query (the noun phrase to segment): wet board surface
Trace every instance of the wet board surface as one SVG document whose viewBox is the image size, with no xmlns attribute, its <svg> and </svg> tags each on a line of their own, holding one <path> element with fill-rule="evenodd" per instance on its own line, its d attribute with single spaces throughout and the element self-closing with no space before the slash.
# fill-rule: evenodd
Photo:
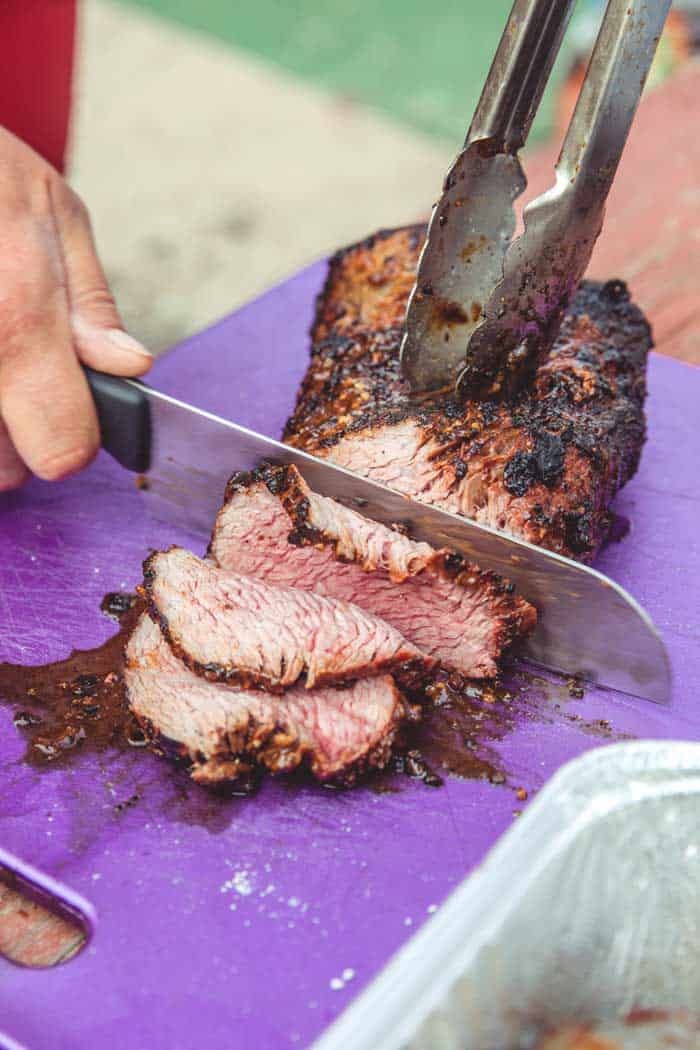
<svg viewBox="0 0 700 1050">
<path fill-rule="evenodd" d="M 219 1046 L 267 1050 L 310 1043 L 480 860 L 522 807 L 511 787 L 536 791 L 562 762 L 605 741 L 576 720 L 607 719 L 617 731 L 643 737 L 700 739 L 700 648 L 697 623 L 699 477 L 696 418 L 700 395 L 700 372 L 656 355 L 650 361 L 649 437 L 638 476 L 617 500 L 616 509 L 633 521 L 630 535 L 604 552 L 597 565 L 629 589 L 649 610 L 669 646 L 675 680 L 672 709 L 594 690 L 557 708 L 545 697 L 542 717 L 524 717 L 496 746 L 511 786 L 449 778 L 439 790 L 403 778 L 397 792 L 379 794 L 367 787 L 344 793 L 268 780 L 254 798 L 221 800 L 190 784 L 165 761 L 145 752 L 85 753 L 64 767 L 40 772 L 21 761 L 25 745 L 8 708 L 0 705 L 0 750 L 3 772 L 0 799 L 0 847 L 51 876 L 87 901 L 94 913 L 92 938 L 82 954 L 50 971 L 28 971 L 0 959 L 0 1032 L 32 1050 L 128 1045 L 132 1048 Z M 103 455 L 82 477 L 57 486 L 33 483 L 21 492 L 0 498 L 0 660 L 32 664 L 64 658 L 71 649 L 96 646 L 116 630 L 98 609 L 105 592 L 134 587 L 147 548 L 180 541 L 201 553 L 206 542 L 145 518 L 133 479 Z M 307 331 L 325 267 L 319 263 L 159 360 L 150 381 L 165 391 L 275 436 L 280 432 L 308 357 Z M 140 800 L 127 808 L 119 805 L 136 794 Z"/>
</svg>

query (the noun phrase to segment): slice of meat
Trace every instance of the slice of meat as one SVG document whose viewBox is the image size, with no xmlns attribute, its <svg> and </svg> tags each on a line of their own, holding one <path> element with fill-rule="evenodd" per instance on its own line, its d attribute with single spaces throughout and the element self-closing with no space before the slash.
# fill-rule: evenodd
<svg viewBox="0 0 700 1050">
<path fill-rule="evenodd" d="M 393 627 L 354 605 L 286 586 L 273 586 L 254 578 L 225 570 L 176 546 L 166 552 L 153 553 L 144 564 L 144 589 L 150 615 L 160 624 L 162 631 L 178 656 L 195 672 L 211 680 L 281 692 L 304 676 L 307 690 L 321 684 L 337 683 L 395 670 L 428 665 L 422 654 Z"/>
<path fill-rule="evenodd" d="M 389 759 L 395 734 L 405 715 L 404 703 L 391 676 L 385 675 L 357 682 L 346 688 L 325 687 L 310 691 L 296 686 L 280 697 L 256 690 L 241 691 L 224 684 L 210 682 L 188 670 L 172 650 L 158 626 L 146 613 L 141 616 L 127 646 L 124 672 L 129 705 L 155 748 L 187 761 L 193 780 L 211 785 L 245 778 L 258 766 L 275 773 L 285 773 L 304 763 L 320 781 L 351 783 L 363 769 L 383 767 Z"/>
<path fill-rule="evenodd" d="M 582 282 L 566 316 L 558 340 L 539 369 L 530 388 L 512 403 L 460 402 L 456 398 L 412 399 L 399 370 L 399 351 L 405 307 L 425 234 L 422 226 L 381 233 L 334 256 L 318 306 L 312 337 L 311 359 L 284 440 L 426 502 L 436 504 L 555 551 L 589 562 L 609 532 L 609 502 L 636 470 L 644 437 L 645 364 L 651 340 L 650 328 L 621 281 Z"/>
<path fill-rule="evenodd" d="M 497 662 L 505 648 L 533 627 L 537 618 L 533 606 L 512 594 L 512 587 L 491 573 L 483 572 L 450 550 L 436 550 L 373 521 L 331 499 L 312 493 L 295 467 L 266 467 L 231 479 L 214 529 L 208 553 L 220 566 L 270 582 L 286 584 L 357 604 L 391 624 L 424 653 L 471 677 L 489 677 L 497 674 Z"/>
</svg>

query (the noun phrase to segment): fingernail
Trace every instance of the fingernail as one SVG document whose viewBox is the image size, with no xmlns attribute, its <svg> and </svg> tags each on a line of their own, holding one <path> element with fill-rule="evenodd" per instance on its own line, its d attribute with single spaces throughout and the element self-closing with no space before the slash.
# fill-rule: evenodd
<svg viewBox="0 0 700 1050">
<path fill-rule="evenodd" d="M 143 345 L 123 330 L 118 328 L 103 328 L 90 323 L 75 313 L 71 319 L 73 330 L 76 336 L 87 341 L 107 340 L 115 347 L 121 351 L 127 351 L 149 359 L 153 356 Z"/>
<path fill-rule="evenodd" d="M 104 335 L 116 346 L 121 350 L 126 350 L 149 358 L 153 355 L 143 345 L 123 330 L 115 328 L 104 330 Z"/>
</svg>

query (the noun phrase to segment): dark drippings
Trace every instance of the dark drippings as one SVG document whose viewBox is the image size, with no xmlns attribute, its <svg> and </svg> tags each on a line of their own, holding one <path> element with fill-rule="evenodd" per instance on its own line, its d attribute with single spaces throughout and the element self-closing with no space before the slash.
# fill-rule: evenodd
<svg viewBox="0 0 700 1050">
<path fill-rule="evenodd" d="M 471 681 L 458 674 L 440 672 L 421 694 L 412 692 L 412 699 L 421 701 L 422 717 L 420 721 L 409 723 L 397 745 L 390 767 L 370 781 L 371 790 L 379 793 L 400 790 L 392 774 L 399 773 L 422 781 L 428 786 L 440 786 L 444 774 L 462 778 L 483 780 L 510 788 L 522 803 L 529 798 L 529 790 L 514 782 L 496 746 L 525 720 L 550 724 L 557 722 L 572 724 L 588 735 L 609 740 L 627 739 L 627 735 L 616 731 L 607 719 L 587 720 L 570 708 L 571 700 L 581 699 L 585 694 L 583 681 L 577 676 L 569 678 L 547 677 L 522 668 L 510 671 L 506 683 L 488 683 Z"/>
<path fill-rule="evenodd" d="M 630 520 L 626 516 L 616 513 L 612 513 L 609 530 L 605 542 L 606 545 L 620 542 L 629 534 L 631 526 Z"/>
<path fill-rule="evenodd" d="M 511 705 L 513 697 L 505 688 L 473 683 L 459 675 L 439 672 L 424 692 L 423 718 L 408 728 L 405 747 L 399 753 L 394 765 L 398 771 L 422 781 L 428 786 L 440 786 L 444 772 L 461 778 L 485 780 L 495 784 L 505 784 L 508 778 L 500 757 L 493 746 L 514 728 L 515 721 Z"/>
<path fill-rule="evenodd" d="M 443 785 L 443 778 L 435 772 L 425 759 L 422 753 L 416 747 L 403 751 L 398 751 L 392 759 L 391 768 L 393 772 L 400 773 L 423 782 L 427 787 L 438 787 Z"/>
<path fill-rule="evenodd" d="M 406 680 L 408 717 L 388 770 L 369 778 L 370 788 L 381 793 L 398 791 L 397 774 L 420 781 L 428 788 L 440 787 L 446 774 L 510 787 L 523 802 L 529 795 L 520 785 L 512 783 L 496 746 L 525 718 L 542 722 L 570 722 L 588 734 L 609 739 L 623 739 L 606 720 L 586 721 L 568 705 L 585 694 L 580 678 L 555 680 L 521 670 L 510 673 L 507 686 L 475 683 L 458 675 L 439 671 L 427 687 Z M 132 752 L 149 744 L 144 732 L 127 709 L 122 669 L 123 653 L 129 635 L 142 609 L 138 597 L 119 592 L 106 595 L 101 604 L 102 611 L 119 623 L 119 631 L 95 650 L 75 650 L 67 659 L 38 667 L 0 663 L 0 698 L 15 707 L 13 722 L 28 743 L 24 759 L 40 769 L 68 762 L 82 752 L 115 749 Z M 185 770 L 173 769 L 173 784 L 186 778 L 187 812 L 193 786 L 198 798 L 210 797 L 211 802 L 254 794 L 259 784 L 259 776 L 205 791 L 191 784 Z M 134 783 L 114 808 L 120 813 L 135 806 L 141 797 Z M 292 786 L 309 782 L 309 775 L 300 770 L 288 780 Z"/>
<path fill-rule="evenodd" d="M 569 695 L 573 698 L 578 699 L 582 698 L 584 695 L 584 686 L 583 681 L 580 677 L 574 676 L 567 680 L 567 687 Z"/>
<path fill-rule="evenodd" d="M 124 617 L 133 609 L 137 606 L 138 600 L 136 595 L 124 592 L 110 592 L 105 595 L 102 600 L 100 606 L 101 611 L 107 616 L 121 623 Z"/>
<path fill-rule="evenodd" d="M 88 750 L 104 751 L 108 748 L 142 746 L 145 742 L 142 732 L 127 709 L 124 698 L 124 685 L 121 667 L 124 645 L 139 613 L 138 603 L 134 596 L 119 593 L 105 596 L 101 608 L 120 623 L 120 630 L 100 647 L 92 650 L 74 650 L 66 660 L 36 667 L 0 663 L 0 698 L 18 708 L 12 721 L 26 739 L 25 760 L 36 766 L 41 767 L 67 761 L 76 753 Z"/>
</svg>

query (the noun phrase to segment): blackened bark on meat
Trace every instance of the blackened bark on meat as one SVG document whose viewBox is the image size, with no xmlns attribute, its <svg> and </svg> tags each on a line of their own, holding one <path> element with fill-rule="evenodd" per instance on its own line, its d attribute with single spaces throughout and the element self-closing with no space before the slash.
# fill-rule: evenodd
<svg viewBox="0 0 700 1050">
<path fill-rule="evenodd" d="M 565 458 L 565 443 L 559 435 L 543 431 L 534 430 L 532 434 L 533 446 L 531 451 L 519 451 L 505 464 L 503 476 L 505 488 L 513 495 L 522 496 L 535 484 L 540 481 L 549 488 L 553 488 L 560 480 L 563 474 Z"/>
<path fill-rule="evenodd" d="M 401 375 L 398 356 L 406 303 L 424 236 L 423 226 L 379 233 L 335 256 L 318 303 L 312 333 L 311 361 L 283 437 L 288 443 L 333 460 L 404 492 L 567 555 L 590 561 L 604 540 L 610 523 L 609 502 L 636 471 L 644 438 L 645 363 L 651 340 L 650 328 L 621 281 L 582 282 L 567 313 L 557 341 L 538 370 L 531 386 L 511 403 L 461 402 L 456 397 L 412 399 Z"/>
</svg>

